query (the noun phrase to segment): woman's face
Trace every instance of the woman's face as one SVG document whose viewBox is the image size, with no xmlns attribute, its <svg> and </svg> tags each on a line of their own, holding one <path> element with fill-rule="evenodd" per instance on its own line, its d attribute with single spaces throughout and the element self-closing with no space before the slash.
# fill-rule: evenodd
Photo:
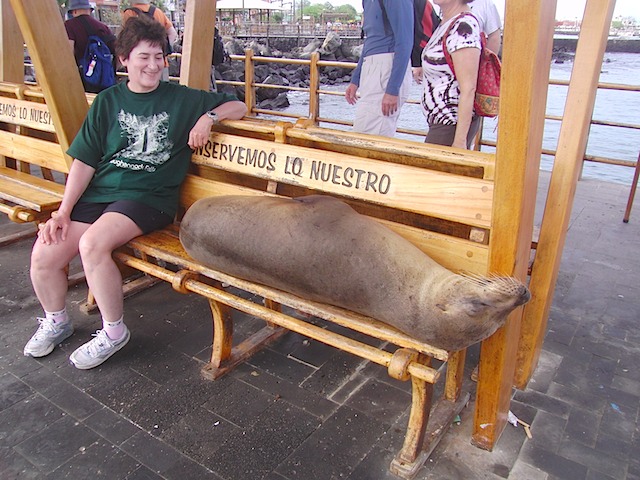
<svg viewBox="0 0 640 480">
<path fill-rule="evenodd" d="M 165 64 L 162 46 L 154 46 L 145 40 L 140 42 L 137 46 L 133 48 L 128 58 L 124 59 L 120 58 L 122 64 L 127 68 L 129 81 L 127 86 L 132 92 L 139 93 L 146 93 L 155 90 L 159 84 Z"/>
</svg>

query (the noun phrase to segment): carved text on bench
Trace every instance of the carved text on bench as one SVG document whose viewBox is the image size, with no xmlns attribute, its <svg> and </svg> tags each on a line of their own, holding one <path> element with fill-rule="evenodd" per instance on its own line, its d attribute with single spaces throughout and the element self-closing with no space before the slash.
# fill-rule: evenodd
<svg viewBox="0 0 640 480">
<path fill-rule="evenodd" d="M 288 177 L 298 177 L 349 188 L 359 189 L 387 195 L 391 187 L 391 177 L 385 173 L 380 174 L 375 172 L 348 166 L 339 165 L 321 160 L 291 155 L 278 155 L 272 147 L 270 150 L 253 148 L 222 142 L 209 141 L 206 145 L 196 151 L 196 155 L 269 172 L 275 172 Z"/>
</svg>

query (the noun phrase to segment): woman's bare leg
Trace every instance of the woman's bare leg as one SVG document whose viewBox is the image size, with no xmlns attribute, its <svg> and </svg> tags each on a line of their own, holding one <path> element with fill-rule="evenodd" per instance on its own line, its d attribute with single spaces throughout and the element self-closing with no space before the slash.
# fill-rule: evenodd
<svg viewBox="0 0 640 480">
<path fill-rule="evenodd" d="M 135 237 L 143 233 L 137 225 L 127 216 L 116 212 L 106 212 L 98 220 L 87 229 L 80 239 L 79 250 L 88 285 L 93 294 L 104 321 L 113 322 L 122 318 L 123 310 L 122 276 L 112 256 L 113 251 Z"/>
</svg>

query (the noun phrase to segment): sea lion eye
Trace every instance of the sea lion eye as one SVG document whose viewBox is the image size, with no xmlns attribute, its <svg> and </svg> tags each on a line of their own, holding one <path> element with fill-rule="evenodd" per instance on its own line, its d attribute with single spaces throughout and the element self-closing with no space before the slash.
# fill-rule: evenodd
<svg viewBox="0 0 640 480">
<path fill-rule="evenodd" d="M 480 313 L 490 306 L 488 304 L 481 301 L 476 298 L 472 299 L 470 299 L 467 303 L 468 311 L 469 315 L 476 315 Z"/>
</svg>

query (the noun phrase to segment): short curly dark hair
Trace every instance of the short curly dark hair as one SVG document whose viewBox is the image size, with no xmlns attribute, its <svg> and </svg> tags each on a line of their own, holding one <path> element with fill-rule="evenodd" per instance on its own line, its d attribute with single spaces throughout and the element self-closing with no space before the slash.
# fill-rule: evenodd
<svg viewBox="0 0 640 480">
<path fill-rule="evenodd" d="M 162 48 L 165 56 L 168 53 L 166 49 L 167 43 L 166 41 L 167 35 L 164 25 L 144 15 L 130 17 L 126 22 L 123 28 L 118 34 L 116 42 L 116 55 L 120 58 L 127 59 L 132 51 L 140 42 L 145 41 L 149 42 L 152 46 L 158 46 Z"/>
</svg>

